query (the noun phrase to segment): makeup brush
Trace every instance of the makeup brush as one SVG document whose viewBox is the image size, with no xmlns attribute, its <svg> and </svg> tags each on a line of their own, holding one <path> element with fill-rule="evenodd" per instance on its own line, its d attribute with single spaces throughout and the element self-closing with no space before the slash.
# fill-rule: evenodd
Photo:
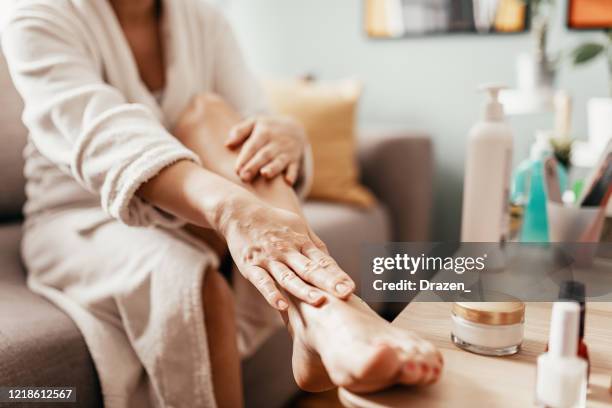
<svg viewBox="0 0 612 408">
<path fill-rule="evenodd" d="M 580 242 L 598 242 L 600 238 L 597 233 L 601 233 L 600 226 L 603 224 L 606 213 L 606 208 L 608 203 L 612 196 L 612 182 L 610 182 L 604 195 L 602 199 L 599 203 L 599 211 L 597 216 L 595 220 L 591 225 L 585 232 L 580 239 Z"/>
<path fill-rule="evenodd" d="M 558 178 L 557 169 L 557 163 L 556 159 L 551 157 L 546 160 L 544 164 L 545 181 L 547 196 L 550 201 L 557 203 L 562 203 L 562 197 Z"/>
</svg>

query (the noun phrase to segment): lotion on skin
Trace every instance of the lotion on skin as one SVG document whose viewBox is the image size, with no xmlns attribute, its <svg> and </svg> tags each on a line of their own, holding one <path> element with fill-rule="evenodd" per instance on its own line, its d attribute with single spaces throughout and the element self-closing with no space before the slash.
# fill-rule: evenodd
<svg viewBox="0 0 612 408">
<path fill-rule="evenodd" d="M 501 242 L 506 240 L 509 228 L 509 220 L 508 207 L 513 141 L 511 128 L 504 120 L 503 107 L 498 99 L 499 93 L 503 87 L 496 85 L 484 85 L 479 89 L 488 92 L 488 100 L 484 107 L 484 119 L 474 125 L 469 134 L 464 182 L 462 225 L 461 238 L 462 242 Z"/>
</svg>

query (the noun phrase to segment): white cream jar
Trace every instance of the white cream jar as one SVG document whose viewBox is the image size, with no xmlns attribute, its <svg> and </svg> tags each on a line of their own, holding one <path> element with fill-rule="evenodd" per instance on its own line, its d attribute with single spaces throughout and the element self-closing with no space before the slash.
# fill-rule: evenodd
<svg viewBox="0 0 612 408">
<path fill-rule="evenodd" d="M 452 329 L 451 338 L 454 344 L 463 349 L 478 354 L 496 356 L 512 355 L 518 352 L 523 339 L 524 331 L 524 322 L 525 304 L 517 300 L 510 302 L 457 302 L 452 305 Z"/>
</svg>

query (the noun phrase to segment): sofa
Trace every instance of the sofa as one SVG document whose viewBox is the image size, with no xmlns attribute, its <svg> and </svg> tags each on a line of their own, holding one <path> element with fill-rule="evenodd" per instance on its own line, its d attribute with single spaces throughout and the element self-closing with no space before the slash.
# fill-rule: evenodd
<svg viewBox="0 0 612 408">
<path fill-rule="evenodd" d="M 82 336 L 70 318 L 49 302 L 29 291 L 25 283 L 26 271 L 20 258 L 21 210 L 25 199 L 22 152 L 28 134 L 20 120 L 22 103 L 10 80 L 5 62 L 0 53 L 0 386 L 77 386 L 78 407 L 94 407 L 103 405 L 95 369 Z M 338 204 L 321 202 L 306 202 L 304 211 L 314 229 L 328 245 L 331 253 L 343 268 L 358 281 L 360 245 L 365 242 L 400 241 L 423 241 L 428 239 L 431 202 L 432 150 L 429 138 L 424 134 L 381 129 L 360 133 L 358 157 L 363 182 L 377 196 L 379 204 L 375 208 L 365 211 Z M 279 330 L 251 357 L 242 363 L 246 406 L 256 407 L 277 407 L 285 405 L 298 391 L 291 374 L 290 359 L 291 345 L 285 330 Z M 29 404 L 17 404 L 23 408 Z"/>
</svg>

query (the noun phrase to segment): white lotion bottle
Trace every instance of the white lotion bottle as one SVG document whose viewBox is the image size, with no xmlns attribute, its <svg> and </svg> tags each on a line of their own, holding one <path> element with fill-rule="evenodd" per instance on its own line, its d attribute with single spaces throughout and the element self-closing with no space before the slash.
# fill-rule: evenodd
<svg viewBox="0 0 612 408">
<path fill-rule="evenodd" d="M 556 302 L 553 307 L 549 337 L 549 350 L 537 358 L 536 402 L 540 407 L 555 408 L 580 408 L 586 406 L 587 377 L 587 361 L 577 356 L 580 314 L 580 305 L 576 302 Z"/>
<path fill-rule="evenodd" d="M 506 241 L 509 230 L 509 190 L 511 174 L 513 140 L 511 127 L 505 122 L 504 117 L 503 107 L 498 98 L 500 90 L 505 87 L 497 85 L 482 85 L 479 89 L 488 93 L 488 100 L 485 104 L 483 120 L 474 125 L 469 134 L 464 181 L 461 242 L 489 242 L 493 243 Z"/>
</svg>

